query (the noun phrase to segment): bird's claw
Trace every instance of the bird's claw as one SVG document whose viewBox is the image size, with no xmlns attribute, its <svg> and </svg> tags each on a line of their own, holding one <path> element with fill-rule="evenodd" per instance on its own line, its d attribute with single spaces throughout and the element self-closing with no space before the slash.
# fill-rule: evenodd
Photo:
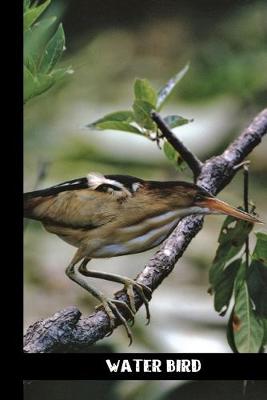
<svg viewBox="0 0 267 400">
<path fill-rule="evenodd" d="M 110 336 L 112 333 L 114 329 L 116 324 L 115 323 L 117 317 L 121 323 L 124 327 L 126 331 L 127 335 L 129 339 L 129 347 L 132 343 L 133 337 L 130 329 L 128 325 L 127 321 L 123 316 L 119 310 L 118 306 L 124 307 L 131 316 L 131 320 L 129 321 L 134 321 L 134 314 L 130 307 L 124 302 L 119 300 L 106 298 L 102 298 L 102 303 L 94 308 L 97 310 L 103 307 L 108 316 L 110 323 L 110 332 L 105 336 Z"/>
<path fill-rule="evenodd" d="M 134 313 L 136 313 L 135 301 L 134 296 L 134 290 L 132 289 L 135 289 L 141 298 L 144 304 L 146 309 L 146 313 L 147 325 L 151 322 L 150 321 L 149 300 L 151 299 L 152 291 L 149 287 L 143 284 L 130 279 L 129 279 L 125 282 L 125 286 L 126 290 L 129 300 L 131 308 Z M 147 298 L 149 295 L 149 299 Z"/>
<path fill-rule="evenodd" d="M 101 304 L 95 307 L 96 310 L 103 308 L 108 316 L 110 323 L 110 332 L 105 336 L 110 336 L 112 333 L 116 325 L 115 322 L 117 318 L 125 328 L 129 341 L 130 346 L 132 342 L 132 334 L 129 325 L 132 326 L 134 325 L 134 319 L 136 311 L 134 293 L 134 288 L 138 294 L 141 298 L 146 308 L 147 325 L 150 321 L 149 301 L 151 298 L 152 290 L 147 286 L 143 284 L 130 279 L 125 280 L 125 287 L 127 295 L 129 299 L 130 307 L 126 302 L 116 299 L 112 299 L 104 297 L 101 297 Z M 119 308 L 124 308 L 129 316 L 130 316 L 130 320 L 127 322 L 126 318 L 122 314 Z"/>
</svg>

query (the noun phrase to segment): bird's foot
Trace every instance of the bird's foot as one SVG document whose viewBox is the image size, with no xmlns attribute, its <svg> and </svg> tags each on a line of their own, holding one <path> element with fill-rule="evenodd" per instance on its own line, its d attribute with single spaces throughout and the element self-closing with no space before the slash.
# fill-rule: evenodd
<svg viewBox="0 0 267 400">
<path fill-rule="evenodd" d="M 137 283 L 137 282 L 129 278 L 126 278 L 124 282 L 126 291 L 129 299 L 131 309 L 135 314 L 136 312 L 134 293 L 134 288 L 141 298 L 144 304 L 146 309 L 146 313 L 147 325 L 148 325 L 150 321 L 149 300 L 151 299 L 152 291 L 149 287 L 141 283 Z"/>
<path fill-rule="evenodd" d="M 129 347 L 132 343 L 133 337 L 130 329 L 128 325 L 127 321 L 121 313 L 119 309 L 120 308 L 125 308 L 127 312 L 130 316 L 131 317 L 131 321 L 134 321 L 134 313 L 130 307 L 124 302 L 119 300 L 102 297 L 101 299 L 102 303 L 95 307 L 96 310 L 102 309 L 103 307 L 108 316 L 110 322 L 110 326 L 111 330 L 106 336 L 110 336 L 112 333 L 116 325 L 115 322 L 117 318 L 118 318 L 121 323 L 124 327 L 126 331 L 127 335 L 129 339 Z"/>
</svg>

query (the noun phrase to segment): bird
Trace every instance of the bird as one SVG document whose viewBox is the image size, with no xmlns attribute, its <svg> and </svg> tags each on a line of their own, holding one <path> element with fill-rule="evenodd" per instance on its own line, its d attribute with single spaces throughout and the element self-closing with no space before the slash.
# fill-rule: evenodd
<svg viewBox="0 0 267 400">
<path fill-rule="evenodd" d="M 148 303 L 151 298 L 151 289 L 143 284 L 139 283 L 128 277 L 115 274 L 89 270 L 86 265 L 92 259 L 113 257 L 144 252 L 157 246 L 163 242 L 175 228 L 182 218 L 189 215 L 225 214 L 252 223 L 262 223 L 259 219 L 216 198 L 205 189 L 193 183 L 182 181 L 152 181 L 126 175 L 106 175 L 96 172 L 90 172 L 84 177 L 66 181 L 48 188 L 24 193 L 24 218 L 40 221 L 45 229 L 49 232 L 57 235 L 64 241 L 78 249 L 66 269 L 66 275 L 100 301 L 109 318 L 111 331 L 114 329 L 116 317 L 124 325 L 131 342 L 131 333 L 126 321 L 121 312 L 121 307 L 126 308 L 132 320 L 136 312 L 134 297 L 134 290 L 140 295 L 146 308 L 147 321 L 149 322 L 150 316 Z M 99 290 L 88 283 L 88 277 L 98 278 L 123 284 L 126 290 L 130 306 L 125 302 L 107 297 Z"/>
</svg>

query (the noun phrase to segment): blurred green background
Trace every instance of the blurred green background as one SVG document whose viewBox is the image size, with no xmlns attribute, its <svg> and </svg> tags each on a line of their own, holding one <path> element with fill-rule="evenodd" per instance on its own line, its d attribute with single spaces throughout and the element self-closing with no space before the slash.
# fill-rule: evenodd
<svg viewBox="0 0 267 400">
<path fill-rule="evenodd" d="M 24 382 L 24 400 L 34 400 L 37 398 L 41 400 L 70 400 L 74 399 L 85 400 L 91 399 L 112 400 L 141 400 L 145 399 L 154 400 L 175 400 L 179 399 L 186 400 L 223 400 L 227 399 L 232 400 L 264 400 L 266 396 L 267 382 L 258 380 L 254 381 L 221 381 L 206 381 L 174 381 L 161 380 L 145 381 L 119 381 L 113 380 L 105 381 L 75 380 L 61 381 L 57 380 L 51 381 L 46 380 L 42 381 L 35 380 Z M 244 396 L 244 385 L 246 385 Z"/>
<path fill-rule="evenodd" d="M 132 88 L 135 77 L 147 78 L 157 90 L 188 61 L 192 64 L 189 71 L 164 109 L 162 115 L 177 114 L 194 119 L 193 123 L 173 130 L 203 160 L 222 151 L 266 104 L 267 86 L 267 5 L 265 1 L 180 1 L 81 1 L 65 1 L 53 0 L 46 14 L 57 15 L 64 25 L 67 49 L 61 62 L 62 66 L 71 65 L 75 73 L 44 94 L 29 101 L 25 106 L 24 121 L 24 157 L 25 191 L 34 190 L 39 172 L 45 164 L 45 174 L 38 187 L 43 188 L 67 180 L 85 176 L 89 171 L 134 175 L 145 179 L 166 180 L 192 180 L 190 171 L 177 172 L 154 143 L 134 134 L 113 131 L 91 132 L 82 127 L 109 112 L 129 108 L 133 101 Z M 205 218 L 205 227 L 191 244 L 171 275 L 155 292 L 150 306 L 152 315 L 151 323 L 147 328 L 142 308 L 138 314 L 133 331 L 134 343 L 129 349 L 127 338 L 122 328 L 117 329 L 112 336 L 102 342 L 110 351 L 121 352 L 153 351 L 158 352 L 230 352 L 225 335 L 228 316 L 220 318 L 213 309 L 213 298 L 207 294 L 208 284 L 208 271 L 216 250 L 218 236 L 223 216 L 210 216 Z M 90 296 L 66 277 L 64 271 L 76 250 L 55 236 L 45 232 L 38 222 L 29 222 L 25 231 L 24 271 L 25 275 L 24 308 L 25 329 L 36 320 L 50 316 L 58 310 L 73 304 L 77 305 L 86 316 L 92 313 L 96 304 Z M 267 220 L 266 188 L 267 148 L 265 139 L 250 156 L 250 196 L 263 220 Z M 92 261 L 88 267 L 135 277 L 155 251 L 150 251 L 142 254 Z M 241 171 L 219 197 L 237 206 L 242 204 L 242 174 Z M 110 295 L 120 287 L 116 284 L 92 279 L 92 283 Z"/>
</svg>

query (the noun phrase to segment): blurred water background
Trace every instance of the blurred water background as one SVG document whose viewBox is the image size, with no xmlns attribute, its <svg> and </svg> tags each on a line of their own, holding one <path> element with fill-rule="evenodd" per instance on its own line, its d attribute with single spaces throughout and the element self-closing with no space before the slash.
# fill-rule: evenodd
<svg viewBox="0 0 267 400">
<path fill-rule="evenodd" d="M 62 65 L 71 65 L 75 73 L 44 94 L 28 102 L 25 107 L 24 159 L 25 191 L 33 190 L 40 166 L 46 164 L 45 176 L 39 187 L 44 188 L 62 181 L 84 176 L 90 171 L 112 174 L 130 174 L 146 179 L 165 180 L 192 180 L 190 171 L 177 172 L 154 143 L 134 134 L 113 131 L 95 132 L 84 130 L 83 126 L 110 112 L 129 108 L 133 100 L 132 88 L 135 77 L 147 78 L 157 90 L 189 60 L 191 65 L 190 70 L 163 111 L 163 115 L 176 114 L 195 119 L 193 123 L 175 130 L 176 134 L 203 160 L 222 151 L 266 104 L 267 58 L 266 46 L 267 32 L 267 3 L 262 1 L 212 1 L 120 1 L 64 1 L 54 0 L 48 12 L 59 16 L 64 25 L 67 49 L 62 60 Z M 208 293 L 208 271 L 215 254 L 220 227 L 224 218 L 220 216 L 205 217 L 205 227 L 192 242 L 172 273 L 155 292 L 150 305 L 152 317 L 151 323 L 147 328 L 142 308 L 138 314 L 133 329 L 134 341 L 131 347 L 122 328 L 117 329 L 104 343 L 112 351 L 125 352 L 230 352 L 225 333 L 228 315 L 223 318 L 217 315 L 213 308 L 213 299 Z M 85 315 L 92 313 L 96 304 L 89 295 L 66 277 L 64 271 L 76 250 L 55 236 L 45 232 L 38 222 L 30 222 L 25 230 L 24 273 L 25 278 L 24 307 L 25 329 L 36 320 L 50 316 L 58 310 L 75 303 Z M 267 220 L 266 181 L 267 161 L 266 139 L 250 156 L 250 196 L 263 220 Z M 135 277 L 155 251 L 150 251 L 143 254 L 91 261 L 88 267 Z M 242 174 L 241 171 L 219 197 L 237 206 L 242 204 Z M 92 279 L 92 283 L 110 295 L 120 287 L 116 284 Z"/>
</svg>

